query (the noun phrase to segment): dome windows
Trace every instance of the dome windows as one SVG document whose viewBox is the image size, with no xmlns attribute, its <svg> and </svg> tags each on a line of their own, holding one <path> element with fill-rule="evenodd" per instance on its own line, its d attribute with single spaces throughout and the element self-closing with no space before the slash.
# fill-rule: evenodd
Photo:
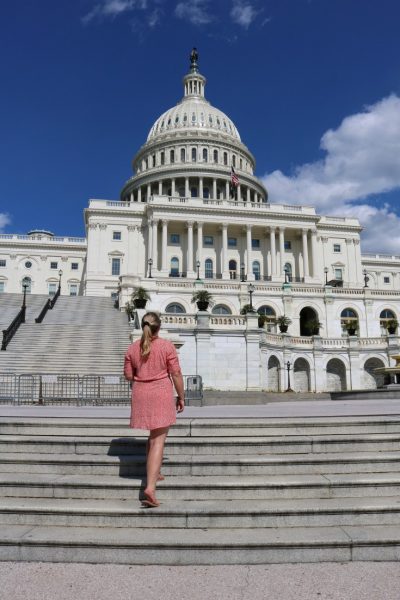
<svg viewBox="0 0 400 600">
<path fill-rule="evenodd" d="M 209 122 L 211 126 L 213 125 L 213 121 L 211 113 L 209 116 Z"/>
<path fill-rule="evenodd" d="M 214 149 L 213 154 L 213 159 L 214 163 L 218 163 L 218 150 Z"/>
<path fill-rule="evenodd" d="M 171 124 L 171 118 L 169 118 L 167 122 L 167 125 L 170 126 Z"/>
<path fill-rule="evenodd" d="M 180 159 L 183 164 L 186 160 L 186 151 L 183 147 L 180 152 Z"/>
<path fill-rule="evenodd" d="M 172 148 L 172 150 L 170 150 L 170 163 L 173 164 L 175 163 L 175 152 Z"/>
<path fill-rule="evenodd" d="M 186 125 L 188 120 L 187 114 L 185 112 L 183 119 L 184 124 Z"/>
<path fill-rule="evenodd" d="M 228 164 L 228 156 L 227 152 L 224 152 L 223 157 L 223 162 L 226 167 Z"/>
<path fill-rule="evenodd" d="M 202 152 L 203 162 L 208 162 L 208 151 L 205 147 Z"/>
<path fill-rule="evenodd" d="M 234 155 L 232 155 L 232 166 L 235 167 L 236 167 L 236 156 Z"/>
<path fill-rule="evenodd" d="M 191 152 L 191 156 L 192 162 L 196 162 L 197 160 L 197 150 L 196 148 L 192 148 Z"/>
<path fill-rule="evenodd" d="M 175 124 L 178 124 L 179 122 L 179 115 L 176 115 L 175 120 Z"/>
<path fill-rule="evenodd" d="M 194 123 L 196 122 L 196 115 L 193 111 L 191 119 L 193 124 Z"/>
</svg>

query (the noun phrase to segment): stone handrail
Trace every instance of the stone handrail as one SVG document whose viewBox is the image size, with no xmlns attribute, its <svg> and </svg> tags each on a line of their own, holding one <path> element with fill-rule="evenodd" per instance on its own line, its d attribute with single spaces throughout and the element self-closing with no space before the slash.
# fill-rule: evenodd
<svg viewBox="0 0 400 600">
<path fill-rule="evenodd" d="M 210 315 L 210 325 L 219 326 L 219 325 L 227 327 L 231 327 L 246 326 L 246 316 L 224 315 Z"/>
</svg>

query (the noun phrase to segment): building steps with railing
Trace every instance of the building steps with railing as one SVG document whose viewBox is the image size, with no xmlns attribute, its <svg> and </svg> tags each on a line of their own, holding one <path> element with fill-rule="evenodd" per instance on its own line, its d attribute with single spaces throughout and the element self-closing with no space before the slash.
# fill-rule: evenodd
<svg viewBox="0 0 400 600">
<path fill-rule="evenodd" d="M 20 310 L 23 303 L 23 294 L 14 294 L 12 293 L 8 294 L 0 294 L 0 330 L 6 329 L 9 326 Z M 27 323 L 32 323 L 39 314 L 48 298 L 46 295 L 28 295 L 26 297 L 26 309 L 25 318 Z"/>
</svg>

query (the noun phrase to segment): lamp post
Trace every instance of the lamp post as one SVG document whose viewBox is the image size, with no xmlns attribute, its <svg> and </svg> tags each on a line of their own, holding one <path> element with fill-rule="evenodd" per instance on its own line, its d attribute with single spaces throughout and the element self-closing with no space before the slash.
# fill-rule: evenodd
<svg viewBox="0 0 400 600">
<path fill-rule="evenodd" d="M 252 296 L 255 290 L 255 286 L 253 284 L 249 284 L 248 288 L 248 292 L 250 297 L 250 312 L 254 312 L 252 301 Z"/>
<path fill-rule="evenodd" d="M 153 262 L 152 258 L 150 258 L 148 259 L 148 263 L 149 271 L 148 278 L 152 278 L 152 268 Z"/>
<path fill-rule="evenodd" d="M 199 260 L 196 261 L 197 275 L 197 280 L 200 280 L 200 266 L 201 264 Z"/>
<path fill-rule="evenodd" d="M 369 280 L 368 273 L 366 269 L 363 270 L 364 280 L 364 288 L 368 288 L 368 284 Z"/>
<path fill-rule="evenodd" d="M 328 267 L 326 267 L 324 268 L 325 278 L 325 285 L 329 284 L 328 283 Z"/>
<path fill-rule="evenodd" d="M 241 282 L 244 282 L 245 280 L 245 264 L 242 262 L 240 266 L 240 278 Z"/>
<path fill-rule="evenodd" d="M 26 308 L 26 291 L 29 286 L 29 279 L 28 277 L 24 277 L 22 281 L 23 293 L 23 301 L 22 308 Z"/>
<path fill-rule="evenodd" d="M 64 272 L 60 269 L 58 272 L 59 278 L 59 287 L 61 293 L 61 280 L 63 273 Z"/>
<path fill-rule="evenodd" d="M 286 365 L 288 381 L 288 386 L 286 390 L 286 392 L 293 392 L 290 385 L 290 373 L 291 365 L 290 361 L 287 361 Z"/>
</svg>

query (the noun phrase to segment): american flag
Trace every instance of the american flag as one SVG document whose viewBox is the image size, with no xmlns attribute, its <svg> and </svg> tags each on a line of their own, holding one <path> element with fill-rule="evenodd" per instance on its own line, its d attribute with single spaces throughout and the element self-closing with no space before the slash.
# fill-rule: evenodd
<svg viewBox="0 0 400 600">
<path fill-rule="evenodd" d="M 239 184 L 239 179 L 232 165 L 231 170 L 231 182 L 233 186 L 237 187 Z"/>
</svg>

